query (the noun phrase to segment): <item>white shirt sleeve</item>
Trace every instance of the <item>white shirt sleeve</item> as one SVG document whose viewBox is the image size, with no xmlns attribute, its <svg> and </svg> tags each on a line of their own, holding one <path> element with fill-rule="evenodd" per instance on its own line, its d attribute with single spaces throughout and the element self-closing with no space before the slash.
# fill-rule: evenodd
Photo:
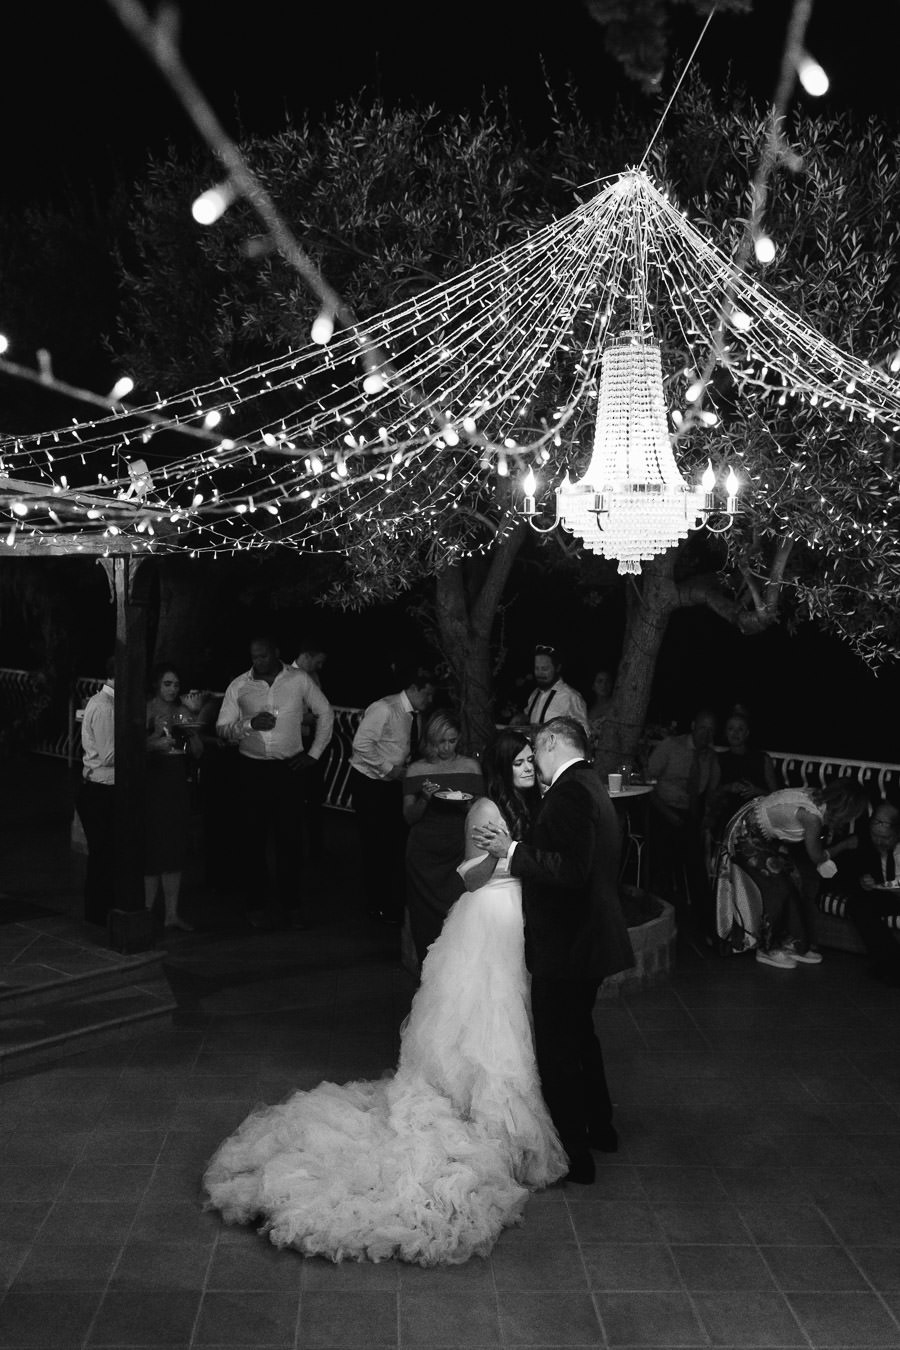
<svg viewBox="0 0 900 1350">
<path fill-rule="evenodd" d="M 226 690 L 222 705 L 217 719 L 216 730 L 219 737 L 227 741 L 238 741 L 247 733 L 248 726 L 242 716 L 237 697 L 237 687 L 239 680 L 231 682 Z"/>
<path fill-rule="evenodd" d="M 309 751 L 310 756 L 315 759 L 320 759 L 332 737 L 334 715 L 332 707 L 318 685 L 307 675 L 308 688 L 305 692 L 305 700 L 311 712 L 315 714 L 317 720 L 314 738 Z"/>
</svg>

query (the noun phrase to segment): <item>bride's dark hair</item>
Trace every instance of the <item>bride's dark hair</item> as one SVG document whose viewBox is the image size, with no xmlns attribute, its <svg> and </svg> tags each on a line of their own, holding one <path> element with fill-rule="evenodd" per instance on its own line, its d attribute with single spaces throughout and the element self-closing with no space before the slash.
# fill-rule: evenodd
<svg viewBox="0 0 900 1350">
<path fill-rule="evenodd" d="M 523 791 L 513 785 L 513 762 L 522 751 L 531 744 L 525 735 L 517 731 L 507 729 L 499 732 L 483 752 L 482 765 L 486 794 L 498 807 L 514 840 L 522 840 L 528 831 L 540 800 L 537 787 Z"/>
</svg>

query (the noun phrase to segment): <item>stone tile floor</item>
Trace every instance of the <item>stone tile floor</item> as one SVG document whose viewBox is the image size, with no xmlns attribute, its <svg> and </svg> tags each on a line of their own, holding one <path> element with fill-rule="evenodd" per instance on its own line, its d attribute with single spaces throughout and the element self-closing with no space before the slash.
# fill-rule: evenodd
<svg viewBox="0 0 900 1350">
<path fill-rule="evenodd" d="M 686 945 L 671 983 L 597 1011 L 623 1143 L 619 1154 L 603 1158 L 595 1187 L 557 1187 L 530 1200 L 522 1227 L 505 1232 L 489 1259 L 431 1271 L 395 1263 L 334 1265 L 275 1250 L 252 1231 L 230 1228 L 201 1210 L 198 1182 L 208 1154 L 254 1105 L 320 1081 L 377 1075 L 392 1064 L 413 983 L 397 963 L 393 934 L 369 923 L 360 910 L 347 820 L 329 819 L 329 868 L 312 879 L 321 923 L 309 933 L 254 935 L 205 907 L 204 930 L 173 942 L 168 966 L 182 1006 L 175 1024 L 0 1083 L 0 1347 L 301 1347 L 423 1350 L 438 1347 L 900 1347 L 900 997 L 867 978 L 860 958 L 829 951 L 822 966 L 781 973 L 744 958 L 715 959 Z"/>
</svg>

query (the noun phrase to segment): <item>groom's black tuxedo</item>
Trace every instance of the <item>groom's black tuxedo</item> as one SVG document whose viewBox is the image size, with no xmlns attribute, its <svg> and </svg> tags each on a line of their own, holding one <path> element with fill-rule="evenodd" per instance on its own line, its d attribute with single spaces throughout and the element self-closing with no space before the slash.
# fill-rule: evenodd
<svg viewBox="0 0 900 1350">
<path fill-rule="evenodd" d="M 618 896 L 618 872 L 622 836 L 614 809 L 596 771 L 583 760 L 567 768 L 543 797 L 529 843 L 517 845 L 511 861 L 511 874 L 522 879 L 527 964 L 532 974 L 564 979 L 591 979 L 596 982 L 635 964 Z"/>
<path fill-rule="evenodd" d="M 588 1135 L 601 1135 L 611 1127 L 611 1107 L 600 1044 L 594 1030 L 592 1013 L 600 980 L 635 963 L 619 900 L 617 883 L 621 838 L 614 809 L 594 769 L 583 760 L 566 768 L 543 798 L 529 842 L 517 844 L 510 860 L 510 873 L 522 881 L 527 965 L 532 974 L 532 1004 L 537 1062 L 544 1096 L 570 1162 L 577 1166 L 588 1149 Z"/>
</svg>

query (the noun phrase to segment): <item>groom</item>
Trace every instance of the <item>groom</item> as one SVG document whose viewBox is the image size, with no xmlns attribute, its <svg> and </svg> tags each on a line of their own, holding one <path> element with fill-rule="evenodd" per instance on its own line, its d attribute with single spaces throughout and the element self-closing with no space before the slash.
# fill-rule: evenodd
<svg viewBox="0 0 900 1350">
<path fill-rule="evenodd" d="M 611 1152 L 618 1148 L 601 1047 L 593 1026 L 592 1011 L 602 979 L 635 963 L 618 896 L 619 827 L 613 807 L 596 771 L 587 762 L 587 745 L 583 727 L 571 717 L 557 717 L 545 723 L 535 734 L 535 768 L 547 789 L 538 812 L 529 843 L 511 843 L 508 835 L 489 825 L 474 833 L 475 843 L 498 857 L 508 857 L 511 875 L 522 880 L 526 961 L 532 977 L 531 994 L 537 1064 L 545 1100 L 570 1163 L 567 1179 L 588 1185 L 596 1174 L 590 1148 Z"/>
</svg>

